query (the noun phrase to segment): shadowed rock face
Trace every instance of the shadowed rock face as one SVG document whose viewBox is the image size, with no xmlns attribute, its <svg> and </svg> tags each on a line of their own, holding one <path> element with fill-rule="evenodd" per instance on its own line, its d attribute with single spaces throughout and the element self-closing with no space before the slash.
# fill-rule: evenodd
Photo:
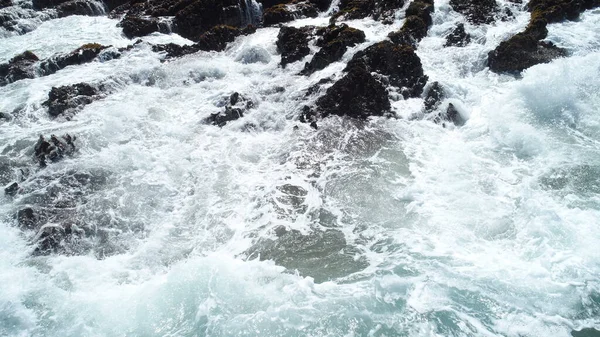
<svg viewBox="0 0 600 337">
<path fill-rule="evenodd" d="M 343 24 L 339 26 L 332 25 L 318 30 L 316 34 L 322 37 L 315 44 L 322 48 L 316 53 L 311 61 L 305 65 L 305 69 L 301 72 L 306 75 L 310 75 L 316 71 L 323 69 L 332 63 L 340 60 L 347 50 L 347 49 L 365 41 L 365 34 L 361 31 Z"/>
<path fill-rule="evenodd" d="M 386 77 L 391 85 L 399 88 L 405 98 L 414 97 L 419 97 L 422 93 L 428 78 L 424 73 L 421 62 L 415 51 L 411 46 L 405 45 L 396 45 L 389 41 L 383 41 L 357 53 L 348 64 L 346 69 L 351 69 L 355 67 L 359 67 L 364 69 L 368 72 L 375 72 Z"/>
<path fill-rule="evenodd" d="M 374 78 L 372 74 L 362 67 L 354 67 L 349 70 L 347 75 L 338 81 L 331 87 L 327 90 L 326 94 L 317 100 L 317 112 L 322 118 L 332 114 L 334 115 L 347 116 L 364 119 L 370 116 L 382 116 L 389 112 L 391 108 L 388 96 L 388 92 L 383 84 Z"/>
<path fill-rule="evenodd" d="M 356 248 L 348 245 L 343 233 L 338 230 L 330 229 L 325 231 L 315 230 L 306 235 L 296 230 L 288 230 L 282 226 L 275 230 L 277 239 L 273 240 L 261 240 L 246 253 L 250 258 L 258 257 L 262 260 L 272 260 L 277 264 L 285 267 L 292 272 L 297 270 L 301 275 L 313 277 L 315 282 L 319 283 L 343 277 L 362 270 L 369 265 L 365 258 L 354 259 L 361 252 Z"/>
<path fill-rule="evenodd" d="M 402 28 L 398 31 L 389 34 L 389 38 L 396 44 L 404 44 L 416 46 L 419 41 L 426 37 L 429 28 L 433 22 L 431 16 L 434 10 L 433 1 L 429 0 L 416 0 L 411 2 L 406 11 L 406 18 Z"/>
<path fill-rule="evenodd" d="M 310 49 L 308 45 L 310 33 L 313 29 L 309 27 L 297 28 L 284 26 L 280 30 L 276 44 L 279 52 L 281 53 L 281 64 L 284 68 L 288 64 L 301 60 L 310 53 Z"/>
</svg>

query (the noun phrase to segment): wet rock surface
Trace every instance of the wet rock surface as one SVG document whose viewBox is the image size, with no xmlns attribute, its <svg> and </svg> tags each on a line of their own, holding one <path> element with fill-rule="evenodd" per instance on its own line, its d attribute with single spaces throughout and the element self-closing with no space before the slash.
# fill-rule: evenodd
<svg viewBox="0 0 600 337">
<path fill-rule="evenodd" d="M 341 20 L 358 19 L 369 17 L 371 17 L 376 20 L 379 20 L 385 23 L 391 23 L 394 19 L 395 12 L 403 7 L 405 0 L 341 0 L 339 6 L 339 11 L 331 17 L 332 22 Z"/>
<path fill-rule="evenodd" d="M 317 35 L 322 36 L 315 44 L 321 48 L 305 66 L 302 72 L 305 75 L 309 75 L 319 70 L 323 69 L 332 63 L 340 60 L 347 50 L 347 49 L 365 41 L 365 33 L 359 30 L 343 24 L 339 26 L 332 25 L 317 31 Z"/>
<path fill-rule="evenodd" d="M 318 9 L 310 1 L 303 1 L 295 0 L 288 3 L 276 5 L 266 10 L 263 15 L 263 25 L 268 26 L 287 22 L 304 17 L 316 17 L 318 14 Z"/>
<path fill-rule="evenodd" d="M 151 17 L 146 17 L 126 16 L 119 24 L 123 29 L 123 34 L 127 37 L 131 39 L 135 37 L 141 37 L 156 32 L 166 33 L 170 33 L 170 28 L 168 24 L 164 22 L 157 18 Z"/>
<path fill-rule="evenodd" d="M 464 24 L 459 23 L 446 38 L 445 47 L 453 46 L 458 47 L 463 47 L 469 44 L 471 40 L 471 37 L 465 30 Z"/>
<path fill-rule="evenodd" d="M 309 276 L 314 278 L 315 282 L 320 283 L 346 276 L 362 270 L 368 266 L 368 262 L 364 257 L 356 258 L 360 254 L 360 250 L 348 244 L 343 233 L 334 229 L 312 231 L 306 235 L 296 230 L 289 230 L 283 227 L 279 227 L 275 229 L 276 240 L 261 240 L 246 253 L 250 258 L 258 257 L 262 260 L 272 260 L 277 264 L 285 267 L 291 272 L 297 271 L 303 276 Z"/>
<path fill-rule="evenodd" d="M 0 64 L 0 87 L 19 80 L 35 77 L 35 71 L 34 66 L 40 59 L 33 53 L 29 51 L 26 51 L 14 57 L 7 63 L 3 64 Z"/>
<path fill-rule="evenodd" d="M 496 0 L 451 0 L 450 3 L 451 7 L 456 11 L 462 14 L 473 24 L 486 24 L 494 22 L 499 12 L 499 7 Z"/>
<path fill-rule="evenodd" d="M 40 63 L 40 71 L 42 76 L 49 75 L 69 66 L 87 63 L 94 61 L 100 54 L 104 50 L 109 47 L 94 43 L 86 44 L 71 52 L 66 54 L 59 54 L 41 62 Z"/>
<path fill-rule="evenodd" d="M 428 78 L 424 73 L 421 62 L 415 51 L 411 46 L 405 45 L 397 45 L 389 41 L 383 41 L 357 53 L 348 64 L 346 69 L 359 68 L 365 69 L 368 73 L 375 72 L 387 78 L 389 84 L 399 88 L 401 93 L 405 98 L 414 97 L 419 97 L 422 93 Z"/>
<path fill-rule="evenodd" d="M 338 81 L 327 90 L 326 94 L 317 100 L 316 113 L 305 111 L 303 119 L 307 122 L 314 121 L 314 116 L 323 117 L 330 115 L 348 116 L 361 119 L 371 116 L 382 116 L 390 113 L 391 105 L 388 96 L 388 92 L 385 86 L 381 82 L 374 78 L 372 74 L 363 67 L 354 67 L 349 69 L 348 74 Z"/>
<path fill-rule="evenodd" d="M 103 93 L 107 90 L 101 85 L 92 85 L 85 83 L 79 83 L 71 85 L 52 88 L 44 105 L 48 107 L 48 112 L 52 117 L 63 116 L 67 118 L 67 119 L 71 117 L 84 107 L 94 101 L 103 97 Z"/>
<path fill-rule="evenodd" d="M 284 67 L 290 63 L 296 62 L 302 59 L 310 53 L 310 49 L 308 45 L 310 34 L 314 29 L 310 27 L 299 28 L 283 26 L 280 30 L 276 44 L 278 50 L 281 55 L 281 60 L 280 64 Z"/>
<path fill-rule="evenodd" d="M 206 119 L 205 122 L 216 126 L 223 127 L 229 122 L 242 118 L 247 111 L 255 106 L 254 102 L 248 98 L 236 92 L 235 92 L 217 104 L 217 106 L 224 108 L 219 113 L 213 114 Z"/>
<path fill-rule="evenodd" d="M 429 0 L 417 0 L 410 3 L 405 13 L 406 17 L 404 24 L 400 30 L 389 34 L 389 38 L 396 44 L 405 44 L 414 46 L 426 36 L 429 28 L 432 24 L 432 14 L 434 10 L 433 1 Z"/>
</svg>

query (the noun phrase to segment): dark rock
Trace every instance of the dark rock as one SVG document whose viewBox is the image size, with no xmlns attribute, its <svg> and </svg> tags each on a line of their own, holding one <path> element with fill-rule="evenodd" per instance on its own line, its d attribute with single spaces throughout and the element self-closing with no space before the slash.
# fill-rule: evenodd
<svg viewBox="0 0 600 337">
<path fill-rule="evenodd" d="M 433 2 L 429 0 L 417 0 L 410 3 L 410 4 L 406 11 L 406 18 L 402 28 L 398 31 L 389 34 L 389 38 L 395 43 L 400 44 L 406 44 L 414 46 L 427 35 L 428 29 L 433 23 L 431 15 L 434 9 Z"/>
<path fill-rule="evenodd" d="M 59 17 L 64 17 L 74 15 L 101 16 L 105 14 L 105 9 L 102 3 L 96 2 L 92 0 L 69 0 L 71 1 L 64 2 L 54 8 L 57 10 Z"/>
<path fill-rule="evenodd" d="M 250 109 L 254 107 L 254 103 L 249 99 L 236 92 L 231 95 L 225 100 L 220 103 L 219 106 L 224 106 L 224 110 L 217 114 L 213 114 L 205 120 L 208 123 L 221 127 L 225 126 L 229 122 L 241 118 Z"/>
<path fill-rule="evenodd" d="M 528 8 L 532 13 L 532 21 L 534 16 L 545 19 L 548 23 L 564 21 L 565 20 L 574 20 L 578 18 L 581 12 L 582 12 L 587 8 L 595 7 L 600 5 L 599 1 L 570 0 L 569 0 L 531 0 L 528 4 Z"/>
<path fill-rule="evenodd" d="M 308 47 L 309 33 L 306 27 L 302 29 L 284 26 L 280 30 L 276 44 L 279 52 L 281 53 L 281 64 L 284 68 L 288 64 L 301 60 L 310 53 L 310 48 Z"/>
<path fill-rule="evenodd" d="M 317 115 L 323 117 L 333 114 L 334 115 L 347 116 L 364 119 L 370 116 L 382 116 L 388 114 L 392 108 L 388 97 L 388 93 L 384 85 L 373 77 L 373 75 L 363 67 L 350 67 L 348 74 L 338 81 L 331 87 L 327 90 L 326 94 L 317 100 Z M 310 116 L 305 116 L 304 119 L 308 121 Z"/>
<path fill-rule="evenodd" d="M 4 189 L 5 195 L 11 196 L 15 196 L 18 193 L 19 189 L 19 184 L 16 182 L 14 182 L 14 183 L 8 186 Z"/>
<path fill-rule="evenodd" d="M 450 4 L 454 10 L 464 15 L 471 23 L 478 24 L 486 24 L 494 22 L 499 11 L 499 7 L 495 0 L 451 0 Z"/>
<path fill-rule="evenodd" d="M 207 51 L 220 51 L 224 50 L 229 42 L 233 42 L 235 38 L 241 35 L 247 35 L 253 33 L 256 27 L 250 26 L 243 30 L 231 26 L 219 25 L 212 28 L 200 36 L 195 46 L 200 50 Z"/>
<path fill-rule="evenodd" d="M 45 167 L 47 164 L 47 160 L 54 162 L 58 161 L 66 155 L 69 156 L 75 152 L 76 148 L 74 144 L 76 137 L 72 137 L 68 134 L 66 134 L 60 138 L 52 134 L 49 142 L 41 134 L 34 148 L 35 156 L 41 167 Z"/>
<path fill-rule="evenodd" d="M 403 7 L 405 0 L 388 0 L 384 1 L 370 0 L 341 0 L 339 6 L 339 11 L 331 17 L 332 23 L 338 20 L 360 19 L 368 17 L 371 17 L 376 20 L 379 20 L 385 23 L 393 23 L 395 12 Z"/>
<path fill-rule="evenodd" d="M 319 70 L 323 69 L 332 63 L 340 60 L 348 48 L 356 45 L 365 41 L 365 35 L 363 31 L 344 25 L 336 26 L 332 25 L 317 32 L 317 34 L 323 36 L 315 43 L 322 48 L 318 51 L 310 62 L 306 64 L 302 74 L 309 75 Z"/>
<path fill-rule="evenodd" d="M 419 58 L 412 47 L 407 45 L 396 45 L 389 41 L 382 41 L 362 51 L 358 52 L 348 64 L 346 69 L 352 69 L 358 67 L 365 69 L 368 73 L 375 72 L 388 78 L 390 84 L 399 88 L 404 98 L 415 97 L 419 97 L 422 93 L 428 78 L 424 73 L 421 62 Z"/>
<path fill-rule="evenodd" d="M 546 36 L 547 32 L 545 20 L 538 21 L 531 22 L 525 31 L 517 34 L 506 41 L 501 42 L 499 46 L 488 54 L 488 65 L 491 71 L 502 73 L 517 73 L 534 65 L 542 63 L 547 63 L 556 58 L 566 56 L 567 51 L 548 42 L 539 41 Z"/>
<path fill-rule="evenodd" d="M 459 112 L 456 108 L 452 103 L 450 103 L 447 109 L 445 118 L 449 121 L 453 122 L 456 126 L 460 126 L 464 125 L 465 121 L 462 117 Z"/>
<path fill-rule="evenodd" d="M 432 83 L 427 92 L 424 101 L 425 108 L 425 112 L 429 113 L 437 109 L 445 97 L 445 93 L 441 85 L 437 81 Z"/>
<path fill-rule="evenodd" d="M 307 1 L 294 0 L 289 3 L 276 5 L 266 10 L 263 15 L 263 25 L 268 26 L 291 21 L 303 17 L 316 17 L 318 14 L 318 9 L 311 3 Z"/>
<path fill-rule="evenodd" d="M 64 115 L 68 118 L 84 106 L 91 103 L 95 100 L 99 99 L 103 90 L 102 86 L 99 88 L 86 83 L 80 83 L 71 85 L 58 87 L 53 87 L 50 92 L 48 100 L 43 104 L 48 106 L 48 112 L 51 116 L 55 117 L 60 115 Z"/>
<path fill-rule="evenodd" d="M 103 0 L 104 3 L 109 11 L 111 11 L 116 8 L 130 2 L 130 0 Z"/>
<path fill-rule="evenodd" d="M 186 1 L 179 2 L 175 9 L 181 6 L 183 8 L 176 13 L 174 22 L 177 27 L 177 32 L 184 37 L 196 40 L 205 32 L 217 25 L 224 25 L 236 27 L 241 27 L 251 23 L 246 21 L 243 15 L 244 12 L 238 0 L 197 0 L 184 7 Z"/>
<path fill-rule="evenodd" d="M 246 253 L 250 257 L 258 257 L 262 260 L 271 260 L 292 272 L 297 270 L 301 275 L 314 277 L 315 282 L 319 283 L 343 277 L 362 270 L 367 267 L 368 263 L 364 257 L 356 259 L 356 255 L 360 254 L 360 250 L 348 244 L 343 233 L 337 229 L 315 230 L 306 235 L 296 230 L 289 230 L 283 227 L 279 227 L 275 229 L 276 240 L 261 240 Z"/>
<path fill-rule="evenodd" d="M 32 0 L 32 2 L 33 8 L 37 10 L 41 10 L 46 8 L 55 7 L 62 4 L 63 3 L 70 1 L 71 0 Z"/>
<path fill-rule="evenodd" d="M 0 8 L 3 8 L 8 7 L 13 5 L 12 2 L 12 0 L 0 0 Z"/>
<path fill-rule="evenodd" d="M 38 221 L 37 222 L 37 217 L 34 210 L 31 208 L 26 208 L 19 210 L 17 213 L 17 218 L 18 226 L 21 228 L 27 229 L 31 229 L 35 228 Z"/>
<path fill-rule="evenodd" d="M 445 47 L 454 46 L 459 47 L 463 47 L 469 44 L 471 40 L 471 36 L 465 31 L 464 24 L 459 23 L 455 28 L 446 38 L 446 42 L 444 45 Z"/>
<path fill-rule="evenodd" d="M 180 45 L 173 43 L 158 45 L 153 45 L 152 48 L 153 51 L 158 53 L 162 52 L 166 53 L 166 57 L 169 58 L 179 57 L 195 53 L 201 49 L 196 45 Z"/>
<path fill-rule="evenodd" d="M 59 54 L 41 62 L 40 63 L 40 71 L 43 76 L 52 74 L 70 65 L 79 65 L 93 61 L 104 50 L 109 47 L 94 43 L 88 43 L 69 53 L 65 54 Z"/>
<path fill-rule="evenodd" d="M 14 57 L 7 63 L 3 64 L 0 64 L 0 87 L 16 81 L 29 78 L 35 78 L 34 64 L 40 60 L 36 55 L 29 51 L 26 51 Z"/>
<path fill-rule="evenodd" d="M 123 32 L 126 37 L 131 39 L 131 38 L 144 36 L 160 30 L 159 19 L 150 17 L 149 18 L 143 17 L 127 16 L 118 24 L 123 28 Z"/>
</svg>

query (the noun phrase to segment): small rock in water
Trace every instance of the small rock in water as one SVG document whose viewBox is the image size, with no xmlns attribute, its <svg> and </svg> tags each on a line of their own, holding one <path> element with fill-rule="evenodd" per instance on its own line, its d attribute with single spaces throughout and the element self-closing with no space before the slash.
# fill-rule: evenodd
<svg viewBox="0 0 600 337">
<path fill-rule="evenodd" d="M 446 42 L 444 45 L 445 47 L 454 46 L 459 47 L 463 47 L 469 44 L 471 40 L 471 37 L 465 30 L 464 24 L 459 23 L 455 28 L 446 38 Z"/>
<path fill-rule="evenodd" d="M 284 26 L 280 30 L 276 44 L 278 50 L 281 55 L 281 66 L 284 67 L 288 64 L 301 60 L 310 53 L 310 49 L 308 45 L 309 39 L 309 31 L 313 31 L 312 27 L 297 28 Z"/>
<path fill-rule="evenodd" d="M 600 330 L 598 330 L 594 328 L 585 328 L 579 331 L 572 331 L 571 334 L 574 337 L 600 337 Z"/>
<path fill-rule="evenodd" d="M 79 84 L 57 87 L 53 87 L 50 92 L 47 100 L 44 105 L 48 106 L 48 112 L 51 116 L 56 117 L 60 115 L 64 115 L 69 118 L 84 106 L 93 102 L 94 100 L 99 99 L 102 87 L 98 88 L 86 83 L 77 83 Z"/>
<path fill-rule="evenodd" d="M 29 78 L 35 78 L 34 64 L 38 62 L 39 58 L 33 53 L 29 51 L 26 51 L 12 58 L 9 62 L 4 64 L 0 64 L 0 87 L 16 81 Z"/>
<path fill-rule="evenodd" d="M 47 160 L 55 162 L 61 159 L 66 155 L 70 155 L 74 153 L 76 149 L 74 142 L 77 137 L 72 137 L 68 134 L 64 134 L 60 139 L 54 135 L 51 136 L 50 143 L 41 134 L 35 146 L 35 156 L 41 167 L 45 167 L 47 164 Z"/>
<path fill-rule="evenodd" d="M 254 103 L 249 99 L 236 92 L 228 97 L 227 102 L 224 103 L 225 109 L 217 114 L 213 114 L 204 121 L 213 125 L 221 127 L 225 126 L 228 122 L 236 120 L 244 116 L 244 113 L 248 110 L 254 107 Z"/>
<path fill-rule="evenodd" d="M 432 83 L 427 92 L 425 100 L 424 99 L 425 111 L 428 113 L 433 111 L 438 108 L 445 96 L 444 90 L 438 81 Z"/>
<path fill-rule="evenodd" d="M 19 189 L 19 184 L 16 182 L 13 183 L 4 189 L 5 194 L 9 196 L 14 196 L 18 193 Z"/>
</svg>

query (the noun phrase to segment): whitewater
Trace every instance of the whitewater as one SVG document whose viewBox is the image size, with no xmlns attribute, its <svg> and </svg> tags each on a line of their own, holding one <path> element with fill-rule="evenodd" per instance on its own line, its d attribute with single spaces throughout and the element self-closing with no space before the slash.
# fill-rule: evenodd
<svg viewBox="0 0 600 337">
<path fill-rule="evenodd" d="M 364 122 L 336 116 L 320 119 L 317 130 L 297 120 L 303 106 L 322 93 L 307 94 L 307 89 L 326 77 L 339 78 L 354 53 L 380 41 L 403 25 L 403 9 L 391 26 L 369 19 L 344 21 L 366 33 L 366 42 L 348 49 L 341 60 L 310 76 L 298 75 L 307 59 L 281 67 L 276 45 L 279 27 L 259 28 L 254 34 L 239 37 L 222 52 L 202 52 L 164 61 L 164 55 L 152 51 L 152 43 L 192 44 L 176 34 L 153 33 L 119 58 L 66 67 L 52 75 L 18 81 L 0 88 L 0 111 L 11 117 L 0 120 L 0 182 L 3 187 L 17 180 L 24 191 L 13 198 L 0 193 L 0 336 L 543 336 L 566 337 L 579 330 L 600 327 L 600 9 L 585 11 L 577 21 L 549 24 L 548 40 L 569 51 L 570 56 L 526 69 L 521 76 L 497 75 L 486 67 L 487 52 L 528 25 L 530 13 L 513 4 L 515 20 L 474 26 L 451 9 L 448 0 L 436 1 L 432 27 L 416 49 L 430 82 L 439 81 L 449 94 L 444 104 L 453 103 L 466 121 L 464 125 L 439 124 L 423 111 L 423 98 L 391 100 L 397 118 L 373 117 Z M 135 42 L 124 37 L 117 18 L 71 16 L 23 19 L 30 32 L 0 34 L 0 64 L 29 49 L 41 58 L 71 51 L 88 42 L 123 48 Z M 15 214 L 27 205 L 42 205 L 47 194 L 75 203 L 68 208 L 95 231 L 76 244 L 81 253 L 32 255 L 34 236 L 17 228 Z M 52 87 L 81 82 L 105 84 L 111 93 L 85 107 L 71 118 L 50 117 L 44 104 Z M 33 149 L 39 135 L 76 135 L 77 154 L 40 170 L 34 168 Z M 219 127 L 204 122 L 235 91 L 256 103 L 243 117 Z M 473 41 L 466 47 L 443 47 L 447 33 L 459 22 L 463 22 Z M 288 26 L 327 25 L 331 10 L 316 18 L 291 21 Z M 91 182 L 83 189 L 68 182 L 79 173 Z M 281 231 L 297 233 L 290 242 L 282 242 Z"/>
</svg>

